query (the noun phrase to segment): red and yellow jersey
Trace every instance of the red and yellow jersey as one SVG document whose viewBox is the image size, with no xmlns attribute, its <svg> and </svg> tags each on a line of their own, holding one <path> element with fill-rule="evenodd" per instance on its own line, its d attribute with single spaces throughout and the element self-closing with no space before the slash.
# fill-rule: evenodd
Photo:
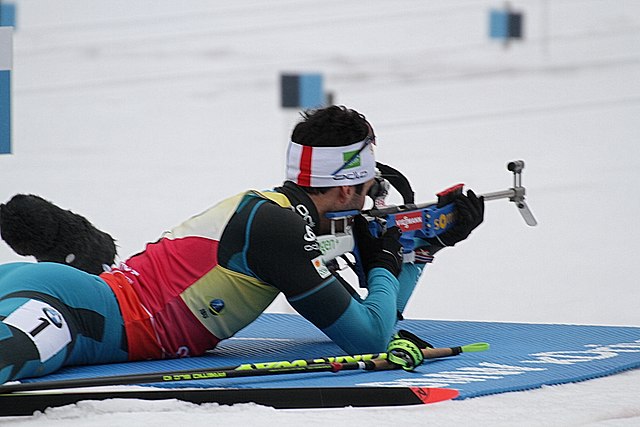
<svg viewBox="0 0 640 427">
<path fill-rule="evenodd" d="M 218 249 L 222 235 L 229 221 L 243 200 L 252 196 L 273 200 L 282 207 L 290 206 L 286 197 L 281 193 L 249 191 L 229 198 L 202 213 L 191 218 L 169 231 L 165 232 L 159 240 L 146 246 L 145 251 L 129 258 L 112 271 L 102 275 L 115 292 L 123 309 L 125 320 L 136 310 L 135 319 L 127 327 L 128 332 L 142 326 L 147 331 L 144 339 L 136 332 L 137 340 L 129 340 L 130 354 L 137 359 L 158 358 L 158 345 L 165 357 L 199 355 L 212 348 L 222 339 L 229 338 L 260 315 L 279 293 L 278 289 L 244 273 L 223 267 L 218 261 Z M 139 303 L 122 303 L 137 297 Z M 127 278 L 130 290 L 126 290 L 127 285 L 119 277 Z M 140 306 L 147 312 L 146 317 L 140 313 Z M 150 342 L 155 337 L 157 344 Z M 146 350 L 137 351 L 140 346 Z"/>
</svg>

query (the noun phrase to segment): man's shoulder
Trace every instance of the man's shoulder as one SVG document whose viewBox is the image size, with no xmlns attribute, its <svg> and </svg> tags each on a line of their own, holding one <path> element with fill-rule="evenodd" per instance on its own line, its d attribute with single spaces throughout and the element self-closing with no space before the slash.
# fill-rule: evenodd
<svg viewBox="0 0 640 427">
<path fill-rule="evenodd" d="M 253 232 L 264 233 L 271 235 L 276 235 L 291 234 L 292 229 L 297 236 L 299 230 L 306 232 L 309 227 L 313 228 L 317 222 L 317 214 L 314 206 L 307 206 L 307 203 L 299 197 L 291 197 L 290 192 L 270 191 L 254 191 L 247 193 L 249 199 L 257 200 L 261 199 L 265 202 L 259 204 L 259 205 L 252 220 Z"/>
<path fill-rule="evenodd" d="M 266 203 L 262 203 L 259 207 L 255 217 L 267 217 L 265 219 L 275 222 L 279 222 L 281 221 L 296 224 L 304 224 L 304 219 L 299 214 L 295 212 L 292 206 L 283 206 L 276 202 L 269 199 Z"/>
<path fill-rule="evenodd" d="M 268 200 L 284 208 L 291 208 L 292 204 L 288 197 L 284 194 L 280 192 L 271 190 L 267 191 L 250 190 L 247 194 L 247 196 L 252 197 L 257 197 Z"/>
</svg>

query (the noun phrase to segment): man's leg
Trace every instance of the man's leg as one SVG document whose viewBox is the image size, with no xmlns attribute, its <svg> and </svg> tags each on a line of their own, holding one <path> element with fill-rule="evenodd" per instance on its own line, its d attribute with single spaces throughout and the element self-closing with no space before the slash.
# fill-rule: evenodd
<svg viewBox="0 0 640 427">
<path fill-rule="evenodd" d="M 107 285 L 97 277 L 64 265 L 49 263 L 14 263 L 0 266 L 0 383 L 16 379 L 46 375 L 66 365 L 107 363 L 127 360 L 127 350 L 122 318 L 115 297 Z"/>
</svg>

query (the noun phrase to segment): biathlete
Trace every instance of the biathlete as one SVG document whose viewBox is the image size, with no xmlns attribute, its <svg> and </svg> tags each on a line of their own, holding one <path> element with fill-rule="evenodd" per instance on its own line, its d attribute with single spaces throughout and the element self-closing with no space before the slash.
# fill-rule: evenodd
<svg viewBox="0 0 640 427">
<path fill-rule="evenodd" d="M 287 179 L 282 186 L 269 191 L 247 191 L 227 199 L 171 229 L 141 251 L 97 276 L 59 262 L 13 263 L 0 266 L 0 382 L 49 374 L 63 366 L 193 356 L 200 356 L 254 321 L 281 292 L 293 308 L 349 354 L 385 351 L 396 324 L 426 264 L 418 261 L 404 262 L 397 228 L 391 228 L 378 238 L 370 236 L 364 217 L 355 217 L 354 232 L 368 284 L 367 298 L 361 298 L 322 258 L 316 235 L 330 233 L 326 212 L 361 209 L 375 181 L 376 165 L 374 154 L 375 135 L 372 127 L 362 114 L 343 107 L 334 106 L 307 112 L 293 130 L 287 153 Z M 455 200 L 457 219 L 454 227 L 433 241 L 423 241 L 422 254 L 430 254 L 465 239 L 483 220 L 484 202 L 470 191 Z"/>
</svg>

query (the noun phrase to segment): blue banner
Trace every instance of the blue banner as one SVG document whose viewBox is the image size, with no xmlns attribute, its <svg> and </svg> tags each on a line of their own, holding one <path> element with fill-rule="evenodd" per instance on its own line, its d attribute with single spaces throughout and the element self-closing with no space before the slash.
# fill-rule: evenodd
<svg viewBox="0 0 640 427">
<path fill-rule="evenodd" d="M 323 107 L 326 103 L 325 94 L 323 88 L 323 76 L 320 74 L 312 73 L 310 74 L 285 74 L 281 75 L 281 106 L 284 108 L 289 108 L 310 109 Z"/>
<path fill-rule="evenodd" d="M 11 80 L 12 58 L 12 28 L 8 27 L 0 27 L 0 154 L 4 154 L 11 153 Z"/>
<path fill-rule="evenodd" d="M 4 26 L 15 27 L 16 25 L 16 5 L 12 3 L 0 2 L 0 26 Z"/>
<path fill-rule="evenodd" d="M 11 72 L 8 70 L 2 70 L 0 73 L 0 154 L 7 154 L 11 153 L 11 99 L 10 95 L 11 83 Z"/>
</svg>

